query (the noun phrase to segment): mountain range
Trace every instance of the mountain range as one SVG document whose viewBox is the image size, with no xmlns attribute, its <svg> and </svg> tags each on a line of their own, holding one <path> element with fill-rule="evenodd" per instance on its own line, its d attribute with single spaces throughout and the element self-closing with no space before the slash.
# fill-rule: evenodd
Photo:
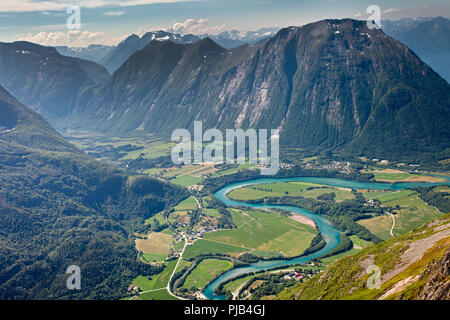
<svg viewBox="0 0 450 320">
<path fill-rule="evenodd" d="M 444 17 L 426 18 L 404 19 L 397 21 L 382 21 L 382 29 L 389 35 L 403 43 L 418 55 L 423 61 L 429 65 L 445 79 L 450 83 L 450 20 Z"/>
<path fill-rule="evenodd" d="M 254 31 L 243 32 L 236 30 L 225 31 L 217 35 L 206 34 L 195 36 L 188 41 L 180 41 L 176 39 L 182 39 L 182 35 L 172 33 L 164 31 L 149 32 L 149 36 L 140 38 L 134 34 L 117 46 L 90 45 L 86 48 L 69 48 L 65 46 L 55 48 L 63 55 L 94 61 L 105 66 L 112 74 L 133 53 L 141 49 L 152 40 L 170 40 L 181 43 L 188 43 L 197 41 L 208 37 L 224 48 L 232 48 L 247 44 L 253 44 L 274 36 L 281 28 L 271 28 L 264 28 Z M 429 65 L 445 79 L 450 83 L 450 69 L 448 62 L 450 58 L 450 41 L 449 37 L 450 31 L 450 20 L 441 16 L 435 18 L 407 18 L 395 21 L 387 20 L 382 20 L 382 27 L 384 32 L 395 39 L 403 43 L 415 52 L 423 61 Z"/>
<path fill-rule="evenodd" d="M 109 54 L 127 59 L 111 76 L 98 64 L 60 55 L 55 49 L 24 42 L 0 44 L 0 83 L 17 98 L 40 113 L 59 130 L 84 130 L 115 134 L 138 132 L 151 133 L 166 137 L 176 128 L 192 128 L 194 120 L 202 120 L 205 127 L 230 128 L 281 128 L 281 144 L 285 147 L 299 148 L 313 152 L 336 151 L 344 154 L 403 160 L 416 159 L 434 161 L 449 157 L 449 134 L 447 127 L 450 95 L 449 84 L 418 58 L 417 54 L 401 43 L 388 36 L 381 30 L 369 30 L 365 22 L 348 19 L 340 20 L 325 20 L 303 26 L 282 29 L 272 38 L 230 49 L 222 47 L 209 38 L 201 39 L 191 36 L 177 37 L 176 41 L 162 39 L 172 36 L 163 32 L 146 34 L 143 38 L 132 36 Z M 133 43 L 138 46 L 129 52 L 127 43 Z"/>
<path fill-rule="evenodd" d="M 91 61 L 99 63 L 116 47 L 114 46 L 109 46 L 93 44 L 85 48 L 83 47 L 56 46 L 55 49 L 62 55 Z"/>
<path fill-rule="evenodd" d="M 108 53 L 105 57 L 101 59 L 100 64 L 106 67 L 109 72 L 113 73 L 134 53 L 142 49 L 152 41 L 171 41 L 175 43 L 184 44 L 197 42 L 201 39 L 196 36 L 188 34 L 188 35 L 173 34 L 165 31 L 158 31 L 154 32 L 149 32 L 140 37 L 135 34 L 132 35 L 120 43 Z"/>
<path fill-rule="evenodd" d="M 12 94 L 23 103 L 38 112 L 50 121 L 67 116 L 70 111 L 70 106 L 83 88 L 98 84 L 109 79 L 109 74 L 105 68 L 91 61 L 63 56 L 54 48 L 42 46 L 27 42 L 16 42 L 12 43 L 0 43 L 0 83 Z"/>
<path fill-rule="evenodd" d="M 209 38 L 221 46 L 225 48 L 232 48 L 247 44 L 253 44 L 266 39 L 274 36 L 281 28 L 272 27 L 274 28 L 262 28 L 255 31 L 249 31 L 243 32 L 236 30 L 224 31 L 217 35 L 210 35 L 206 34 L 199 37 L 204 38 Z"/>
<path fill-rule="evenodd" d="M 449 133 L 447 129 L 450 95 L 449 84 L 418 58 L 415 53 L 380 30 L 369 30 L 364 22 L 348 19 L 344 20 L 326 20 L 302 26 L 283 29 L 274 37 L 253 45 L 246 45 L 227 50 L 208 38 L 188 45 L 169 42 L 152 41 L 143 49 L 132 55 L 104 85 L 90 87 L 79 95 L 70 115 L 59 125 L 59 129 L 96 130 L 117 134 L 133 131 L 150 132 L 168 137 L 175 128 L 192 128 L 194 120 L 202 120 L 205 127 L 230 128 L 280 128 L 282 133 L 280 142 L 285 146 L 316 150 L 338 150 L 345 153 L 380 157 L 407 158 L 419 154 L 433 158 L 448 157 Z"/>
<path fill-rule="evenodd" d="M 135 34 L 130 36 L 116 46 L 91 45 L 86 48 L 70 48 L 66 46 L 55 47 L 61 55 L 79 58 L 85 60 L 90 60 L 105 66 L 111 74 L 116 70 L 135 52 L 142 49 L 153 40 L 162 41 L 171 41 L 184 44 L 193 43 L 205 38 L 210 38 L 218 44 L 225 48 L 231 48 L 250 43 L 255 43 L 275 35 L 280 28 L 263 28 L 255 31 L 242 32 L 235 30 L 225 31 L 217 35 L 213 35 L 205 34 L 197 36 L 191 34 L 183 35 L 160 30 L 158 31 L 148 32 L 141 37 Z"/>
</svg>

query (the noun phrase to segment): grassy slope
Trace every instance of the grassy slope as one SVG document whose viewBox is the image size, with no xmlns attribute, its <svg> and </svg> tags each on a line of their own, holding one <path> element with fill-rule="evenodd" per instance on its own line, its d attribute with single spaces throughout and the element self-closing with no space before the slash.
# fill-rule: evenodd
<svg viewBox="0 0 450 320">
<path fill-rule="evenodd" d="M 304 300 L 317 299 L 375 299 L 379 298 L 392 299 L 417 299 L 428 280 L 436 272 L 436 267 L 429 268 L 435 260 L 442 258 L 449 247 L 450 243 L 449 231 L 450 227 L 450 215 L 447 214 L 442 218 L 406 234 L 367 248 L 352 256 L 342 258 L 328 267 L 325 272 L 315 277 L 306 283 L 287 289 L 280 294 L 277 299 L 300 299 Z M 370 264 L 377 265 L 381 270 L 382 283 L 380 289 L 368 289 L 366 284 L 370 275 L 366 273 L 366 269 Z M 408 260 L 403 255 L 408 249 L 424 245 L 428 246 Z M 404 286 L 398 286 L 400 281 L 406 281 L 415 279 Z M 397 270 L 397 274 L 392 274 L 392 270 Z M 390 291 L 397 286 L 398 291 Z M 405 269 L 401 270 L 401 265 L 405 265 Z M 437 238 L 432 241 L 433 237 Z"/>
<path fill-rule="evenodd" d="M 203 289 L 208 283 L 210 281 L 222 273 L 232 268 L 233 264 L 229 261 L 213 259 L 205 259 L 191 272 L 184 283 L 183 287 L 189 289 L 193 287 Z"/>
</svg>

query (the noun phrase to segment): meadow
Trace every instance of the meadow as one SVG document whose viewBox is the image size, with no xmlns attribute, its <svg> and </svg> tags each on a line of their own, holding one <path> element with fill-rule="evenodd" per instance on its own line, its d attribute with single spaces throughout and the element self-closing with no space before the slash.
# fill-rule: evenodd
<svg viewBox="0 0 450 320">
<path fill-rule="evenodd" d="M 187 259 L 193 258 L 199 255 L 208 254 L 224 254 L 235 255 L 242 252 L 249 251 L 245 248 L 239 247 L 231 245 L 224 243 L 215 242 L 202 239 L 195 241 L 193 245 L 187 247 L 184 253 L 183 257 Z"/>
<path fill-rule="evenodd" d="M 231 210 L 233 219 L 238 229 L 230 230 L 222 230 L 212 233 L 206 235 L 204 240 L 239 247 L 244 250 L 257 252 L 259 251 L 276 255 L 280 254 L 287 257 L 297 256 L 301 254 L 306 250 L 317 233 L 315 229 L 310 226 L 305 225 L 277 213 L 269 212 L 251 211 Z"/>
<path fill-rule="evenodd" d="M 189 274 L 184 283 L 183 287 L 187 289 L 194 287 L 199 289 L 203 289 L 208 283 L 210 281 L 219 275 L 233 267 L 233 265 L 230 261 L 214 259 L 206 259 L 201 261 L 197 267 Z"/>
<path fill-rule="evenodd" d="M 174 241 L 171 235 L 164 233 L 150 233 L 147 237 L 147 239 L 136 239 L 135 241 L 136 249 L 142 252 L 152 259 L 156 257 L 164 257 L 164 259 L 157 261 L 162 261 L 169 255 L 171 247 L 173 247 Z"/>
<path fill-rule="evenodd" d="M 399 170 L 389 169 L 385 169 L 383 170 L 377 170 L 367 171 L 367 173 L 372 173 L 376 181 L 383 182 L 391 182 L 389 183 L 398 182 L 431 182 L 429 183 L 436 182 L 445 182 L 445 180 L 441 178 L 433 176 L 421 175 L 407 172 Z"/>
<path fill-rule="evenodd" d="M 327 193 L 333 193 L 336 195 L 335 200 L 339 202 L 347 199 L 351 199 L 355 198 L 350 189 L 330 187 L 312 183 L 296 182 L 290 182 L 286 183 L 279 183 L 263 184 L 256 186 L 251 186 L 237 189 L 232 191 L 227 195 L 232 199 L 241 201 L 258 200 L 268 197 L 298 196 L 302 196 L 306 198 L 312 198 L 317 199 L 318 196 Z"/>
<path fill-rule="evenodd" d="M 133 280 L 132 285 L 140 287 L 144 291 L 154 290 L 166 287 L 178 260 L 173 260 L 165 263 L 166 267 L 162 272 L 156 275 L 149 277 L 143 276 L 139 276 Z"/>
<path fill-rule="evenodd" d="M 394 210 L 395 226 L 393 231 L 394 235 L 399 235 L 404 234 L 422 225 L 428 221 L 439 218 L 442 214 L 439 210 L 427 204 L 422 200 L 419 197 L 417 193 L 411 190 L 404 190 L 400 191 L 374 191 L 364 193 L 364 196 L 369 199 L 376 199 L 382 202 L 382 206 L 389 206 L 394 208 L 399 207 L 399 210 Z M 362 220 L 357 223 L 359 223 L 367 228 L 374 234 L 383 239 L 387 239 L 391 238 L 390 232 L 389 232 L 392 226 L 392 217 L 388 215 L 376 217 L 370 219 Z"/>
</svg>

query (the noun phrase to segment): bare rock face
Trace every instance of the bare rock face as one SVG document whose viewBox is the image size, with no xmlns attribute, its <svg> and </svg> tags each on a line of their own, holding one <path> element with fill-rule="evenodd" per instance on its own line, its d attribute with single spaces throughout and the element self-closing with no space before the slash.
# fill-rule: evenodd
<svg viewBox="0 0 450 320">
<path fill-rule="evenodd" d="M 450 300 L 450 247 L 441 259 L 429 265 L 423 274 L 432 273 L 422 291 L 419 295 L 418 298 L 422 300 Z"/>
</svg>

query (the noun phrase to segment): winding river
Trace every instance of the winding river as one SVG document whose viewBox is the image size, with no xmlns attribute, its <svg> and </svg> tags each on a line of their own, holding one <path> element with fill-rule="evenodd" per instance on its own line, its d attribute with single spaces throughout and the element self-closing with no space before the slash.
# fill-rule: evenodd
<svg viewBox="0 0 450 320">
<path fill-rule="evenodd" d="M 244 274 L 290 265 L 300 264 L 322 255 L 334 249 L 340 242 L 340 232 L 335 228 L 323 217 L 297 207 L 285 205 L 250 204 L 232 200 L 227 197 L 228 193 L 235 189 L 251 185 L 281 182 L 304 182 L 315 183 L 329 186 L 368 190 L 400 190 L 409 188 L 435 186 L 438 185 L 449 185 L 450 179 L 446 176 L 447 182 L 439 183 L 391 183 L 380 183 L 362 182 L 332 178 L 314 177 L 294 177 L 292 178 L 266 178 L 254 180 L 250 180 L 225 186 L 213 195 L 228 206 L 245 206 L 257 209 L 266 209 L 277 208 L 289 211 L 295 214 L 299 214 L 314 220 L 319 230 L 326 240 L 326 246 L 320 250 L 310 255 L 289 259 L 280 259 L 268 261 L 260 261 L 247 266 L 234 268 L 226 272 L 213 281 L 204 289 L 203 293 L 207 299 L 218 300 L 224 300 L 226 296 L 220 295 L 215 295 L 214 290 L 222 283 L 228 280 Z"/>
</svg>

